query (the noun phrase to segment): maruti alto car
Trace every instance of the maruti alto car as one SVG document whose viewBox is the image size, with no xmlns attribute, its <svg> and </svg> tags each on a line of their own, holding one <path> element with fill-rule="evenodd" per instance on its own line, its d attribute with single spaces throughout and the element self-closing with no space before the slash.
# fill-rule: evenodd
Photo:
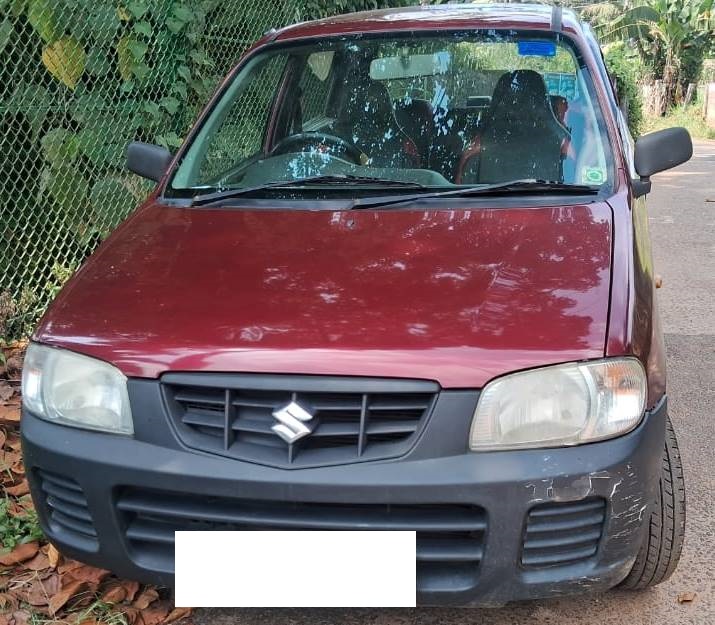
<svg viewBox="0 0 715 625">
<path fill-rule="evenodd" d="M 173 584 L 175 530 L 377 529 L 417 531 L 417 597 L 420 604 L 484 605 L 622 586 L 641 589 L 668 578 L 678 562 L 684 533 L 684 486 L 676 439 L 667 412 L 664 355 L 644 201 L 653 174 L 688 160 L 693 146 L 685 129 L 669 129 L 632 140 L 594 35 L 570 10 L 540 6 L 445 5 L 352 14 L 269 32 L 249 51 L 219 89 L 176 154 L 138 142 L 128 148 L 128 168 L 158 183 L 148 199 L 110 236 L 67 284 L 37 327 L 25 361 L 22 429 L 25 460 L 42 528 L 63 553 L 134 579 Z"/>
</svg>

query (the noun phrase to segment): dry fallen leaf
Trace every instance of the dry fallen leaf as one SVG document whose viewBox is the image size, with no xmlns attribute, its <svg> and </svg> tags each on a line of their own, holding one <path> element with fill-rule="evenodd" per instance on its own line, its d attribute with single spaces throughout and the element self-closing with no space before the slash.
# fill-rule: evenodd
<svg viewBox="0 0 715 625">
<path fill-rule="evenodd" d="M 21 515 L 25 515 L 29 511 L 34 511 L 34 504 L 30 496 L 26 495 L 16 501 L 17 505 L 17 514 Z"/>
<path fill-rule="evenodd" d="M 23 499 L 18 500 L 14 499 L 9 499 L 8 504 L 7 511 L 10 516 L 15 517 L 24 517 L 27 515 L 27 511 L 33 508 L 31 501 L 26 501 Z M 0 558 L 0 564 L 2 561 Z"/>
<path fill-rule="evenodd" d="M 60 555 L 59 551 L 50 543 L 47 550 L 47 555 L 50 567 L 54 569 L 58 566 Z"/>
<path fill-rule="evenodd" d="M 8 373 L 12 374 L 20 371 L 23 363 L 23 358 L 18 353 L 9 357 L 8 357 L 6 362 L 5 367 Z"/>
<path fill-rule="evenodd" d="M 117 604 L 125 600 L 127 596 L 126 591 L 121 584 L 115 583 L 111 583 L 103 592 L 101 596 L 102 602 L 109 604 Z"/>
<path fill-rule="evenodd" d="M 2 449 L 7 439 L 7 435 L 4 429 L 0 428 L 0 449 Z"/>
<path fill-rule="evenodd" d="M 146 588 L 137 598 L 132 605 L 139 610 L 145 610 L 148 606 L 159 598 L 158 592 L 152 588 Z"/>
<path fill-rule="evenodd" d="M 23 479 L 20 483 L 14 486 L 5 488 L 5 492 L 12 496 L 19 497 L 25 495 L 29 493 L 29 486 L 27 480 Z"/>
<path fill-rule="evenodd" d="M 692 591 L 688 591 L 677 594 L 677 600 L 679 604 L 686 603 L 694 601 L 697 596 L 697 593 Z"/>
<path fill-rule="evenodd" d="M 180 620 L 188 616 L 192 613 L 192 608 L 178 607 L 179 608 L 174 608 L 164 620 L 163 623 L 166 625 Z"/>
<path fill-rule="evenodd" d="M 65 559 L 62 565 L 60 565 L 58 569 L 59 573 L 64 574 L 85 566 L 84 564 L 76 560 L 70 559 Z"/>
<path fill-rule="evenodd" d="M 87 583 L 83 581 L 73 580 L 67 585 L 63 584 L 62 590 L 58 593 L 51 597 L 49 604 L 49 609 L 50 615 L 54 616 L 68 601 L 87 587 Z"/>
<path fill-rule="evenodd" d="M 12 595 L 8 593 L 0 593 L 0 614 L 5 614 L 17 609 L 18 605 L 18 599 Z"/>
<path fill-rule="evenodd" d="M 26 602 L 34 606 L 46 606 L 49 604 L 51 597 L 60 591 L 61 583 L 58 575 L 52 575 L 43 580 L 39 579 L 35 579 L 21 594 L 21 598 Z"/>
<path fill-rule="evenodd" d="M 8 400 L 13 397 L 14 393 L 14 388 L 4 381 L 0 380 L 0 401 L 4 402 Z"/>
<path fill-rule="evenodd" d="M 150 606 L 140 611 L 139 622 L 143 625 L 158 625 L 164 622 L 165 619 L 171 610 L 171 603 L 165 599 L 164 601 L 157 601 Z"/>
<path fill-rule="evenodd" d="M 103 590 L 101 598 L 105 603 L 116 604 L 123 602 L 129 603 L 133 601 L 139 589 L 139 583 L 135 581 L 115 579 L 111 579 L 107 583 Z"/>
<path fill-rule="evenodd" d="M 29 625 L 30 621 L 32 615 L 28 612 L 24 610 L 18 610 L 13 612 L 11 618 L 11 623 L 14 625 Z"/>
<path fill-rule="evenodd" d="M 125 601 L 130 602 L 134 600 L 136 596 L 139 591 L 140 586 L 138 582 L 131 580 L 119 580 L 126 592 L 126 597 Z"/>
<path fill-rule="evenodd" d="M 15 546 L 13 550 L 5 554 L 0 554 L 0 564 L 7 565 L 13 565 L 24 561 L 34 557 L 39 549 L 39 545 L 36 541 Z"/>
<path fill-rule="evenodd" d="M 98 568 L 88 565 L 82 565 L 72 569 L 69 573 L 70 577 L 74 579 L 74 580 L 87 582 L 94 585 L 98 584 L 105 579 L 111 574 L 110 571 Z"/>
<path fill-rule="evenodd" d="M 4 472 L 12 469 L 13 466 L 17 466 L 21 461 L 21 455 L 19 452 L 9 451 L 0 451 L 0 471 Z"/>
<path fill-rule="evenodd" d="M 20 421 L 20 410 L 19 403 L 11 403 L 6 405 L 0 405 L 0 424 L 16 426 Z"/>
<path fill-rule="evenodd" d="M 124 615 L 128 625 L 134 625 L 139 623 L 139 617 L 140 611 L 136 608 L 128 606 L 122 606 L 118 608 L 120 613 Z"/>
<path fill-rule="evenodd" d="M 41 553 L 37 553 L 33 558 L 22 563 L 23 567 L 30 570 L 35 571 L 42 571 L 49 568 L 49 559 L 45 554 Z"/>
<path fill-rule="evenodd" d="M 11 450 L 17 452 L 21 452 L 21 440 L 19 434 L 15 431 L 10 431 L 7 436 L 7 440 L 5 446 Z"/>
</svg>

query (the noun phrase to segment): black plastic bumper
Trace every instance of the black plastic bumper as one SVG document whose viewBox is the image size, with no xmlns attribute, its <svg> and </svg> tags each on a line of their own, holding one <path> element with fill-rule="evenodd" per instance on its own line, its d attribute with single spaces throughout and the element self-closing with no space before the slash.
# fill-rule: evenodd
<svg viewBox="0 0 715 625">
<path fill-rule="evenodd" d="M 435 605 L 500 605 L 509 601 L 607 589 L 624 579 L 635 558 L 659 476 L 667 405 L 664 398 L 633 432 L 617 439 L 570 448 L 463 454 L 426 458 L 413 453 L 397 460 L 298 470 L 272 468 L 121 436 L 102 434 L 54 425 L 24 413 L 22 421 L 24 459 L 43 530 L 64 553 L 129 578 L 167 585 L 173 584 L 173 570 L 149 552 L 143 553 L 127 537 L 128 520 L 121 507 L 127 492 L 168 493 L 195 502 L 208 498 L 264 502 L 304 502 L 300 505 L 387 505 L 397 508 L 440 510 L 439 506 L 473 506 L 482 511 L 487 522 L 475 584 L 466 584 L 457 577 L 442 586 L 418 586 L 417 603 Z M 595 555 L 573 562 L 530 567 L 524 564 L 523 548 L 529 512 L 551 503 L 601 501 L 606 512 Z M 56 487 L 85 502 L 97 540 L 86 540 L 50 518 L 47 487 L 42 484 L 43 472 L 53 476 L 50 490 Z M 371 524 L 356 513 L 353 529 L 369 529 Z"/>
</svg>

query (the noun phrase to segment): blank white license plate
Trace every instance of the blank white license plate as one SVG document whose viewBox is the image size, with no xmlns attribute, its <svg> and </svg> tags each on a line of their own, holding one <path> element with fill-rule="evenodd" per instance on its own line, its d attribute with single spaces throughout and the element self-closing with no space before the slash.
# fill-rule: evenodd
<svg viewBox="0 0 715 625">
<path fill-rule="evenodd" d="M 414 607 L 416 579 L 416 540 L 414 531 L 257 531 L 217 532 L 182 531 L 175 533 L 176 575 L 175 604 L 182 607 Z"/>
</svg>

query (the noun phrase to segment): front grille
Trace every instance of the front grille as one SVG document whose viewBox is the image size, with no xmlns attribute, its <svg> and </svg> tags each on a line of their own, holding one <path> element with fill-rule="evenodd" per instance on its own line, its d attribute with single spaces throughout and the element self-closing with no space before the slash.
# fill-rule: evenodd
<svg viewBox="0 0 715 625">
<path fill-rule="evenodd" d="M 73 542 L 84 548 L 97 549 L 97 535 L 84 493 L 79 485 L 72 479 L 42 470 L 37 469 L 36 472 L 43 495 L 49 524 L 54 533 L 61 534 L 64 540 Z"/>
<path fill-rule="evenodd" d="M 522 565 L 529 567 L 550 566 L 568 564 L 592 557 L 596 554 L 602 533 L 606 510 L 606 501 L 601 498 L 592 498 L 576 502 L 560 503 L 549 503 L 537 506 L 531 509 L 528 515 L 522 555 Z"/>
<path fill-rule="evenodd" d="M 274 466 L 316 466 L 395 457 L 406 453 L 415 442 L 427 419 L 437 395 L 438 386 L 433 382 L 402 380 L 336 378 L 317 376 L 262 376 L 218 374 L 167 374 L 162 379 L 162 387 L 168 411 L 180 438 L 187 446 L 209 452 Z M 314 416 L 306 424 L 312 431 L 290 445 L 272 429 L 279 423 L 272 414 L 291 403 L 295 402 Z"/>
<path fill-rule="evenodd" d="M 417 584 L 420 591 L 465 590 L 475 585 L 482 554 L 487 524 L 485 510 L 476 506 L 456 504 L 346 504 L 270 501 L 194 496 L 132 488 L 123 490 L 117 501 L 132 556 L 139 565 L 159 567 L 163 570 L 174 571 L 174 531 L 186 530 L 415 530 L 417 539 Z"/>
</svg>

